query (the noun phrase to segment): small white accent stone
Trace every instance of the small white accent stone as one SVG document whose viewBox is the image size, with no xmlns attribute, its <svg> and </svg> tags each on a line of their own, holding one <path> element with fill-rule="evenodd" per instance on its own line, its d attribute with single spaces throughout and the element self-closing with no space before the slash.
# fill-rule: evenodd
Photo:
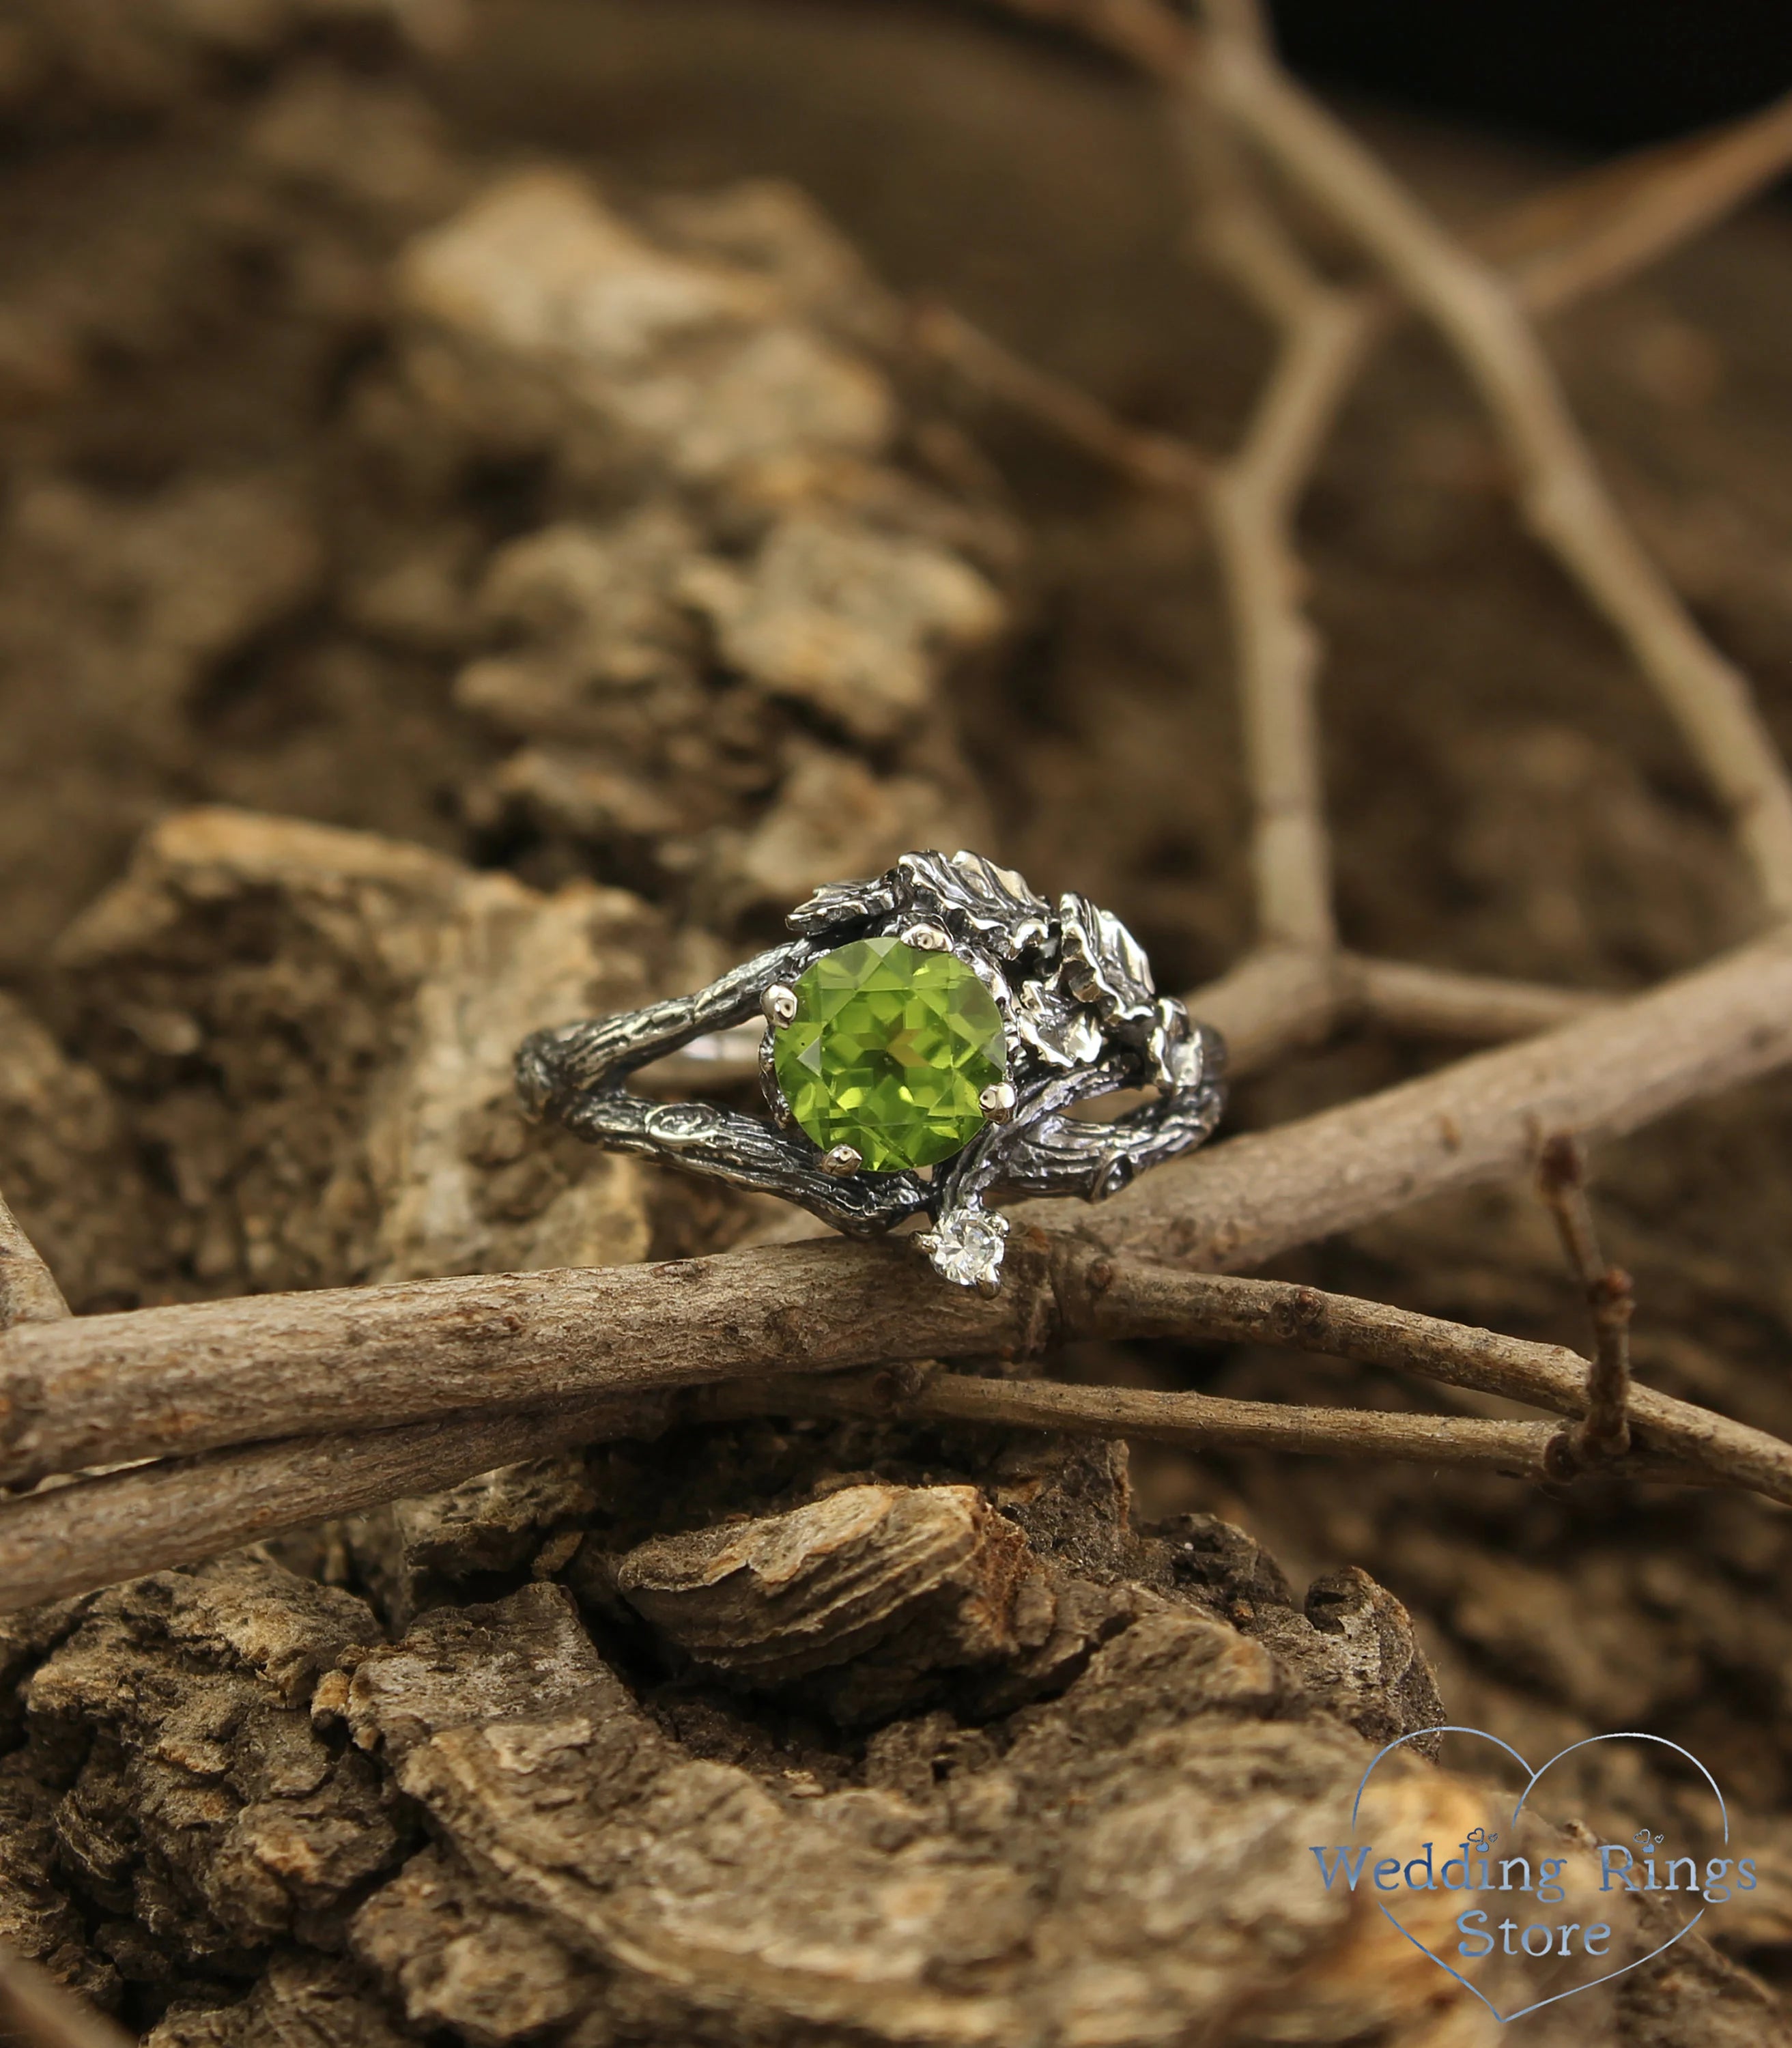
<svg viewBox="0 0 1792 2048">
<path fill-rule="evenodd" d="M 1010 1224 L 1005 1216 L 967 1208 L 943 1215 L 931 1236 L 929 1255 L 936 1271 L 948 1282 L 993 1294 L 999 1286 Z"/>
</svg>

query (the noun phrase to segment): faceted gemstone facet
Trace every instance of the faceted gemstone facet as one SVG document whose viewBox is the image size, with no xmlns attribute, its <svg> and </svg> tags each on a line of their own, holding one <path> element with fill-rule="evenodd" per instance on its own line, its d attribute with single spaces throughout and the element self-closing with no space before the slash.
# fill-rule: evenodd
<svg viewBox="0 0 1792 2048">
<path fill-rule="evenodd" d="M 795 983 L 796 1014 L 775 1036 L 774 1064 L 779 1084 L 797 1125 L 824 1150 L 846 1144 L 859 1151 L 867 1170 L 883 1171 L 933 1165 L 960 1150 L 985 1124 L 980 1092 L 1007 1077 L 1002 1017 L 991 995 L 971 967 L 951 952 L 924 951 L 890 937 L 855 941 L 816 960 Z"/>
<path fill-rule="evenodd" d="M 999 1286 L 1010 1225 L 1007 1216 L 977 1209 L 963 1208 L 943 1215 L 931 1234 L 930 1261 L 941 1277 L 960 1286 L 989 1289 Z"/>
</svg>

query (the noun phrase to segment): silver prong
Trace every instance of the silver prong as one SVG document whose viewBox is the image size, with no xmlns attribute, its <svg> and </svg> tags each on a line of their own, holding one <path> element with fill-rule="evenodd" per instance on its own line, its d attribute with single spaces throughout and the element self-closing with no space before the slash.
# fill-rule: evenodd
<svg viewBox="0 0 1792 2048">
<path fill-rule="evenodd" d="M 798 1007 L 797 997 L 793 989 L 785 985 L 775 983 L 765 989 L 761 999 L 762 1010 L 774 1028 L 783 1029 L 793 1020 Z"/>
<path fill-rule="evenodd" d="M 929 1256 L 938 1248 L 941 1240 L 937 1232 L 918 1233 L 914 1239 L 914 1243 L 926 1255 Z"/>
<path fill-rule="evenodd" d="M 1002 1290 L 999 1278 L 979 1278 L 974 1283 L 976 1292 L 983 1298 L 989 1299 L 997 1297 Z"/>
<path fill-rule="evenodd" d="M 824 1154 L 820 1164 L 823 1172 L 837 1177 L 849 1177 L 859 1172 L 863 1165 L 863 1155 L 857 1149 L 849 1145 L 843 1144 L 834 1146 Z"/>
<path fill-rule="evenodd" d="M 986 1087 L 979 1093 L 979 1104 L 991 1123 L 1004 1124 L 1011 1119 L 1016 1104 L 1015 1091 L 1010 1084 L 1004 1081 Z"/>
<path fill-rule="evenodd" d="M 919 950 L 942 952 L 950 949 L 949 935 L 940 926 L 925 923 L 917 923 L 905 929 L 900 935 L 902 942 Z"/>
</svg>

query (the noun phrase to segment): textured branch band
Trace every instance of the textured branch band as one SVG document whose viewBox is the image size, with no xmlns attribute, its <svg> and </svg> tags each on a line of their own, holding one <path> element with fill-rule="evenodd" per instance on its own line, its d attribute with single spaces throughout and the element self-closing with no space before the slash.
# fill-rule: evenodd
<svg viewBox="0 0 1792 2048">
<path fill-rule="evenodd" d="M 974 854 L 918 851 L 873 881 L 827 885 L 786 919 L 794 935 L 697 992 L 626 1014 L 537 1033 L 519 1050 L 517 1080 L 526 1106 L 594 1144 L 661 1158 L 687 1170 L 789 1198 L 850 1235 L 873 1235 L 921 1213 L 933 1220 L 921 1242 L 943 1278 L 991 1292 L 999 1285 L 1007 1222 L 985 1204 L 998 1193 L 1105 1198 L 1148 1167 L 1187 1151 L 1212 1134 L 1224 1105 L 1224 1042 L 1172 997 L 1158 996 L 1144 952 L 1117 917 L 1071 892 L 1048 904 L 1017 875 Z M 772 1121 L 710 1102 L 652 1102 L 628 1091 L 627 1076 L 653 1060 L 761 1013 L 766 1018 L 759 1074 Z M 1156 1088 L 1154 1097 L 1106 1123 L 1069 1114 L 1080 1100 L 1134 1087 Z"/>
</svg>

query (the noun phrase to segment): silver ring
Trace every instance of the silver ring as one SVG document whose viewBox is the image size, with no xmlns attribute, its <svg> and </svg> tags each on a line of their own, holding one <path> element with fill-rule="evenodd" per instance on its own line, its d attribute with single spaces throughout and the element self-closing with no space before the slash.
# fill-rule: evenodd
<svg viewBox="0 0 1792 2048">
<path fill-rule="evenodd" d="M 794 1200 L 843 1232 L 871 1236 L 920 1214 L 932 1224 L 915 1241 L 947 1281 L 991 1294 L 999 1289 L 1009 1223 L 987 1204 L 998 1194 L 1105 1198 L 1145 1169 L 1199 1145 L 1216 1127 L 1224 1100 L 1224 1041 L 1155 988 L 1145 952 L 1118 918 L 1073 892 L 1048 904 L 1016 874 L 974 854 L 917 851 L 874 881 L 825 885 L 785 920 L 793 936 L 692 995 L 533 1034 L 518 1050 L 516 1079 L 526 1109 L 601 1147 L 657 1158 L 692 1172 Z M 657 1102 L 627 1090 L 626 1076 L 655 1059 L 762 1014 L 758 1071 L 771 1121 L 706 1101 Z M 1111 1122 L 1069 1115 L 1075 1104 L 1122 1088 L 1158 1092 Z"/>
</svg>

